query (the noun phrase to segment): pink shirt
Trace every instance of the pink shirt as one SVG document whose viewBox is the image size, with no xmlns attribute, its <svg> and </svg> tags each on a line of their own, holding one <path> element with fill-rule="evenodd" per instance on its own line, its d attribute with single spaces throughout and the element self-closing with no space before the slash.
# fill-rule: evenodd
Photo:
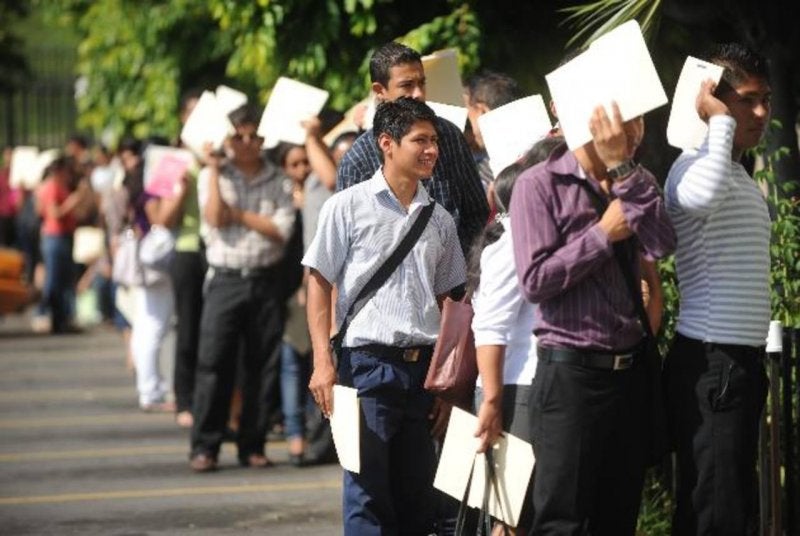
<svg viewBox="0 0 800 536">
<path fill-rule="evenodd" d="M 41 230 L 42 234 L 46 235 L 55 236 L 68 235 L 73 233 L 76 227 L 76 222 L 75 218 L 71 213 L 58 218 L 54 218 L 48 215 L 48 208 L 52 206 L 60 206 L 66 199 L 70 193 L 66 186 L 52 179 L 48 179 L 39 187 L 36 194 L 40 212 L 43 218 Z"/>
</svg>

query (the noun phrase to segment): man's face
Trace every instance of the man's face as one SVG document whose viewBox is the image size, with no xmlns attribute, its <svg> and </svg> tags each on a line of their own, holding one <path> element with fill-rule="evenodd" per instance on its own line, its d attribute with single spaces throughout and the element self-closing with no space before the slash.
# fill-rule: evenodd
<svg viewBox="0 0 800 536">
<path fill-rule="evenodd" d="M 262 146 L 264 138 L 256 133 L 257 126 L 253 124 L 244 124 L 236 127 L 236 134 L 230 137 L 230 148 L 233 154 L 233 158 L 240 163 L 249 163 L 260 159 Z"/>
<path fill-rule="evenodd" d="M 389 101 L 393 101 L 401 97 L 410 97 L 421 102 L 425 102 L 425 76 L 422 64 L 418 62 L 414 62 L 395 65 L 389 69 L 389 79 L 386 87 L 377 82 L 373 83 L 372 87 L 378 99 Z"/>
<path fill-rule="evenodd" d="M 438 135 L 433 125 L 428 121 L 417 121 L 401 139 L 399 143 L 395 142 L 388 134 L 380 134 L 380 144 L 383 151 L 385 163 L 402 175 L 423 179 L 431 177 L 439 154 L 438 143 Z"/>
<path fill-rule="evenodd" d="M 736 121 L 736 127 L 733 143 L 735 149 L 743 151 L 756 146 L 760 141 L 769 122 L 771 90 L 766 80 L 759 77 L 749 77 L 738 87 L 721 95 L 719 99 L 727 105 L 732 116 Z"/>
</svg>

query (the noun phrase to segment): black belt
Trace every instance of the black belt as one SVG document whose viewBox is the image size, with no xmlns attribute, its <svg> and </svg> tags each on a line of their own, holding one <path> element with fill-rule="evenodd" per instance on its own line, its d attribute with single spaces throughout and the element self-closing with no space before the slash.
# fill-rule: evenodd
<svg viewBox="0 0 800 536">
<path fill-rule="evenodd" d="M 628 351 L 617 353 L 605 353 L 588 350 L 582 350 L 562 348 L 553 348 L 537 346 L 537 358 L 546 362 L 552 362 L 563 363 L 582 366 L 589 368 L 612 370 L 624 370 L 630 368 L 634 363 L 634 356 L 638 350 L 638 346 Z"/>
<path fill-rule="evenodd" d="M 429 357 L 433 351 L 433 345 L 417 346 L 404 348 L 377 344 L 362 345 L 364 346 L 353 347 L 352 350 L 368 353 L 379 358 L 388 359 L 401 360 L 407 362 L 415 362 L 422 358 Z"/>
<path fill-rule="evenodd" d="M 276 266 L 264 267 L 242 268 L 231 268 L 212 266 L 211 267 L 215 275 L 219 275 L 231 277 L 248 278 L 258 278 L 274 276 L 276 272 Z"/>
</svg>

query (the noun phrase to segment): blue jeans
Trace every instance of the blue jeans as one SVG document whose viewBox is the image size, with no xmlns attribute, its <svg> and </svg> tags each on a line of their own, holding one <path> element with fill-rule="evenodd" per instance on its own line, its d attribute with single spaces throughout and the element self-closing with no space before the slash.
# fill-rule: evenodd
<svg viewBox="0 0 800 536">
<path fill-rule="evenodd" d="M 284 418 L 285 434 L 287 438 L 303 437 L 305 430 L 305 417 L 306 405 L 309 401 L 307 385 L 309 380 L 309 368 L 310 356 L 298 353 L 292 345 L 283 341 L 281 349 L 281 360 L 280 381 L 282 410 Z"/>
<path fill-rule="evenodd" d="M 45 268 L 45 278 L 42 298 L 38 308 L 38 314 L 45 314 L 50 309 L 52 331 L 57 333 L 65 329 L 74 311 L 74 284 L 75 270 L 72 258 L 72 236 L 42 235 L 41 240 L 41 251 Z"/>
<path fill-rule="evenodd" d="M 433 483 L 436 461 L 428 416 L 433 402 L 432 396 L 424 390 L 423 385 L 430 360 L 429 354 L 414 362 L 380 358 L 357 349 L 344 348 L 338 365 L 339 383 L 357 388 L 361 411 L 360 448 L 360 474 L 345 471 L 343 501 L 344 534 L 348 536 L 427 535 L 433 531 L 436 505 Z"/>
</svg>

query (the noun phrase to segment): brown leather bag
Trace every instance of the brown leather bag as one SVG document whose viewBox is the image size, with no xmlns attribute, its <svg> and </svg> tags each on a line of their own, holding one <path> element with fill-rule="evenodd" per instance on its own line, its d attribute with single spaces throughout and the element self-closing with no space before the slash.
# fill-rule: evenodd
<svg viewBox="0 0 800 536">
<path fill-rule="evenodd" d="M 474 312 L 471 303 L 464 301 L 455 301 L 450 298 L 446 298 L 443 305 L 439 335 L 433 353 L 424 385 L 425 389 L 449 403 L 467 409 L 471 409 L 475 384 L 478 374 L 474 337 L 471 327 Z"/>
</svg>

